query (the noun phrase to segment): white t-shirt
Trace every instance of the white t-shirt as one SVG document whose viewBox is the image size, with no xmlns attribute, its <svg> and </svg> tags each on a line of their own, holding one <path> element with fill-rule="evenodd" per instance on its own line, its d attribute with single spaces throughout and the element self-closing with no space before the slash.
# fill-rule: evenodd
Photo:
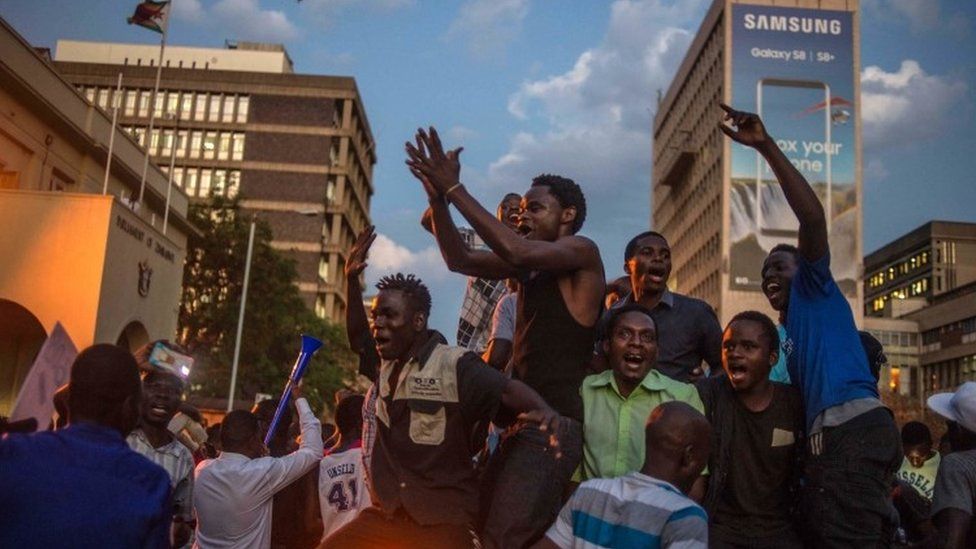
<svg viewBox="0 0 976 549">
<path fill-rule="evenodd" d="M 356 517 L 360 511 L 372 505 L 366 485 L 362 461 L 362 448 L 356 447 L 339 453 L 328 455 L 320 462 L 319 495 L 323 526 L 323 540 Z"/>
</svg>

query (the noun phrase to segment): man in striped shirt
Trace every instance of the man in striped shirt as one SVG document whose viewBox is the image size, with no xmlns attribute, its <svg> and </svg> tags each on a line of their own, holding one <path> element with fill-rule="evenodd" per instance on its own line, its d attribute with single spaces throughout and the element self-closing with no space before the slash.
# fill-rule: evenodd
<svg viewBox="0 0 976 549">
<path fill-rule="evenodd" d="M 703 470 L 709 454 L 710 427 L 704 416 L 689 405 L 678 401 L 670 401 L 660 405 L 652 411 L 645 428 L 645 460 L 641 471 L 610 479 L 592 479 L 580 485 L 544 538 L 535 545 L 534 549 L 569 548 L 575 549 L 636 547 L 706 548 L 708 530 L 706 512 L 685 495 Z"/>
</svg>

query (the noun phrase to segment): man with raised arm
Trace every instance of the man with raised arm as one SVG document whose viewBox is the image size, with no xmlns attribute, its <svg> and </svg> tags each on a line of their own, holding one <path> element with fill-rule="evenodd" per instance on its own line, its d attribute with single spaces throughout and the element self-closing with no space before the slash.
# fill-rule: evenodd
<svg viewBox="0 0 976 549">
<path fill-rule="evenodd" d="M 435 129 L 419 130 L 414 143 L 406 143 L 410 170 L 425 186 L 433 212 L 434 232 L 449 270 L 487 278 L 518 278 L 519 286 L 513 357 L 513 376 L 536 390 L 565 420 L 560 423 L 561 460 L 554 451 L 543 451 L 547 434 L 531 428 L 522 429 L 505 441 L 489 465 L 484 539 L 489 547 L 523 547 L 540 538 L 559 511 L 563 492 L 580 460 L 582 447 L 582 401 L 579 390 L 592 353 L 595 329 L 604 297 L 605 274 L 599 251 L 592 241 L 577 234 L 586 216 L 585 198 L 576 182 L 554 175 L 537 176 L 523 197 L 517 235 L 507 228 L 469 194 L 460 180 L 459 149 L 445 152 Z M 492 251 L 470 250 L 465 246 L 447 208 L 450 201 L 488 245 Z"/>
<path fill-rule="evenodd" d="M 901 462 L 900 436 L 890 411 L 883 406 L 854 322 L 850 306 L 831 275 L 826 216 L 817 194 L 771 138 L 757 115 L 735 110 L 723 104 L 730 125 L 718 124 L 722 131 L 735 141 L 758 151 L 772 169 L 790 206 L 799 221 L 798 247 L 782 244 L 774 247 L 762 265 L 762 287 L 788 333 L 784 346 L 790 377 L 801 393 L 805 407 L 805 423 L 809 437 L 800 515 L 805 522 L 804 541 L 810 546 L 870 546 L 889 543 L 893 527 L 890 520 L 889 493 L 892 479 Z"/>
</svg>

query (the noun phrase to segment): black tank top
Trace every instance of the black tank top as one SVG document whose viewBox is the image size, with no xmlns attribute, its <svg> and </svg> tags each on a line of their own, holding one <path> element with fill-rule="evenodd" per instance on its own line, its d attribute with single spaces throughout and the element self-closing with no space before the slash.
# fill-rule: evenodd
<svg viewBox="0 0 976 549">
<path fill-rule="evenodd" d="M 587 365 L 592 357 L 595 333 L 595 326 L 587 327 L 580 325 L 573 317 L 563 299 L 554 272 L 536 272 L 534 277 L 522 277 L 517 304 L 516 327 L 513 346 L 514 377 L 524 382 L 538 392 L 550 406 L 562 415 L 581 421 L 583 417 L 580 389 Z"/>
</svg>

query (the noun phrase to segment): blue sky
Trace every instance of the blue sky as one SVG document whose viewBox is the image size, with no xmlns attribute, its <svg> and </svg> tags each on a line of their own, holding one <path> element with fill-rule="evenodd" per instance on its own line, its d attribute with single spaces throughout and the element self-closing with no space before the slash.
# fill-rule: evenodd
<svg viewBox="0 0 976 549">
<path fill-rule="evenodd" d="M 447 144 L 464 144 L 462 177 L 474 194 L 492 206 L 507 190 L 523 191 L 532 176 L 547 170 L 572 177 L 583 185 L 591 211 L 583 231 L 600 245 L 609 277 L 622 273 L 622 247 L 630 236 L 650 226 L 650 131 L 657 89 L 666 89 L 710 3 L 704 0 L 619 0 L 612 2 L 585 0 L 303 0 L 176 0 L 170 43 L 221 48 L 225 39 L 284 42 L 299 72 L 355 76 L 377 144 L 372 215 L 380 233 L 367 274 L 371 281 L 396 268 L 416 272 L 427 281 L 435 297 L 432 324 L 452 339 L 464 280 L 447 272 L 433 243 L 416 223 L 427 202 L 421 189 L 404 167 L 402 145 L 420 125 L 435 124 L 446 136 Z M 864 139 L 864 250 L 869 251 L 933 218 L 976 221 L 976 121 L 976 3 L 929 0 L 862 0 L 861 50 Z M 154 43 L 158 35 L 124 24 L 137 1 L 0 0 L 0 14 L 34 45 L 53 47 L 57 38 Z"/>
</svg>

